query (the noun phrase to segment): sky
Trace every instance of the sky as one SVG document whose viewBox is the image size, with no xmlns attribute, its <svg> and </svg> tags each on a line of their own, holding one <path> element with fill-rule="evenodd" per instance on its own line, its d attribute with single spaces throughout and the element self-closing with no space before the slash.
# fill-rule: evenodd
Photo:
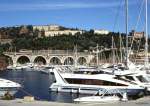
<svg viewBox="0 0 150 106">
<path fill-rule="evenodd" d="M 105 29 L 110 31 L 119 32 L 125 32 L 125 0 L 0 0 L 0 27 L 12 26 L 17 25 L 45 25 L 54 24 L 63 26 L 67 27 L 76 28 L 87 30 L 92 29 Z M 129 31 L 133 30 L 142 31 L 144 30 L 145 22 L 145 4 L 144 0 L 129 0 L 129 6 L 128 4 L 129 10 L 129 26 L 128 24 Z M 148 18 L 148 27 L 149 25 L 148 31 L 150 34 L 150 18 Z M 150 0 L 148 0 L 148 11 L 150 11 Z M 150 17 L 150 14 L 148 14 L 148 17 Z"/>
</svg>

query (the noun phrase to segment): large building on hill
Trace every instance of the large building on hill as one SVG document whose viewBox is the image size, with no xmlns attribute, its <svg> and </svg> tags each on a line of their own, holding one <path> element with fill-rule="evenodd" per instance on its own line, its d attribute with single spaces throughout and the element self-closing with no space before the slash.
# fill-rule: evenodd
<svg viewBox="0 0 150 106">
<path fill-rule="evenodd" d="M 135 39 L 140 39 L 144 37 L 144 32 L 137 32 L 134 30 L 133 29 L 130 33 L 130 35 L 134 36 Z"/>
<path fill-rule="evenodd" d="M 60 30 L 60 26 L 56 25 L 34 25 L 33 27 L 33 31 L 34 30 L 38 29 L 40 31 L 44 30 L 45 31 L 56 31 Z"/>
<path fill-rule="evenodd" d="M 79 34 L 83 33 L 83 30 L 73 29 L 67 28 L 57 25 L 36 25 L 38 26 L 34 25 L 33 28 L 34 31 L 37 30 L 41 31 L 39 32 L 44 32 L 44 34 L 46 37 L 53 36 L 63 35 L 63 34 L 67 35 L 72 34 L 70 35 L 75 35 L 77 33 L 81 33 Z"/>
<path fill-rule="evenodd" d="M 8 35 L 4 34 L 6 33 L 1 34 L 0 32 L 0 44 L 4 44 L 9 43 L 9 45 L 12 41 L 13 40 L 9 38 Z"/>
<path fill-rule="evenodd" d="M 106 35 L 110 33 L 109 32 L 108 30 L 101 29 L 99 30 L 94 30 L 94 33 L 97 34 L 102 34 Z"/>
</svg>

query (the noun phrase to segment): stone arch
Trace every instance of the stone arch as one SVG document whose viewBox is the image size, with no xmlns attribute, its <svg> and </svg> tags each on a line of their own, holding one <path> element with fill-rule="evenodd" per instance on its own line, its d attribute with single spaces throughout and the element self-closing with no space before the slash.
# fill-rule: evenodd
<svg viewBox="0 0 150 106">
<path fill-rule="evenodd" d="M 73 65 L 74 64 L 74 60 L 73 57 L 68 57 L 64 59 L 64 65 Z"/>
<path fill-rule="evenodd" d="M 77 61 L 77 62 L 79 65 L 83 65 L 87 64 L 87 61 L 85 57 L 79 57 Z"/>
<path fill-rule="evenodd" d="M 46 64 L 46 59 L 42 56 L 37 56 L 34 60 L 34 62 L 35 64 L 44 65 Z"/>
<path fill-rule="evenodd" d="M 20 56 L 18 57 L 16 62 L 20 64 L 30 63 L 28 62 L 30 62 L 30 58 L 27 56 Z"/>
<path fill-rule="evenodd" d="M 52 57 L 50 60 L 50 64 L 55 65 L 61 65 L 61 59 L 58 57 Z"/>
</svg>

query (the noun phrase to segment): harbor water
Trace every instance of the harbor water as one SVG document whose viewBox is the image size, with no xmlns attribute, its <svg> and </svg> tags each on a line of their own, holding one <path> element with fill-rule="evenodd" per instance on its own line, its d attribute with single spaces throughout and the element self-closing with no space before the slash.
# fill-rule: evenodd
<svg viewBox="0 0 150 106">
<path fill-rule="evenodd" d="M 34 96 L 36 100 L 53 101 L 59 102 L 63 102 L 70 103 L 74 101 L 72 100 L 80 96 L 78 95 L 76 94 L 66 93 L 62 93 L 50 92 L 49 89 L 50 85 L 55 81 L 55 79 L 54 75 L 42 73 L 43 72 L 32 70 L 8 70 L 10 71 L 6 71 L 0 72 L 0 77 L 3 78 L 11 80 L 17 82 L 21 84 L 23 88 L 18 91 L 15 95 L 15 98 L 23 98 L 25 96 L 30 96 L 30 95 Z"/>
</svg>

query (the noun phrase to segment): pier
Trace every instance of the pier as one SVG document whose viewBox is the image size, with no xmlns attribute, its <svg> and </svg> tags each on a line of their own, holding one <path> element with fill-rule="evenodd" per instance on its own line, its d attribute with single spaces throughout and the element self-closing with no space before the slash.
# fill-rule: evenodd
<svg viewBox="0 0 150 106">
<path fill-rule="evenodd" d="M 0 106 L 82 106 L 86 104 L 75 103 L 67 103 L 55 102 L 41 101 L 37 101 L 27 102 L 22 99 L 17 99 L 13 100 L 8 100 L 10 101 L 6 100 L 0 100 Z M 113 106 L 149 106 L 150 104 L 150 98 L 149 96 L 147 97 L 141 98 L 137 100 L 131 101 L 122 102 L 108 103 L 95 103 L 87 104 L 85 105 L 88 106 L 111 106 L 113 103 Z"/>
</svg>

